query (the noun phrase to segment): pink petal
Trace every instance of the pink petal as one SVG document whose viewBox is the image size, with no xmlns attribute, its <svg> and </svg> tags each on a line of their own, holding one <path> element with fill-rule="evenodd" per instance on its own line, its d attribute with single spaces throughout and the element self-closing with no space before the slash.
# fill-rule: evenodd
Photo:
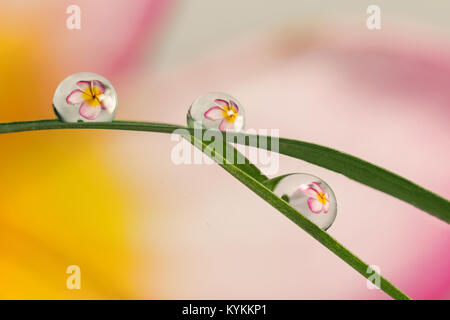
<svg viewBox="0 0 450 320">
<path fill-rule="evenodd" d="M 216 106 L 209 109 L 204 113 L 204 117 L 209 120 L 217 120 L 225 118 L 222 112 L 223 111 L 221 107 Z"/>
<path fill-rule="evenodd" d="M 234 130 L 235 126 L 234 127 L 234 123 L 230 122 L 225 119 L 223 119 L 220 124 L 219 129 L 219 130 L 224 131 L 230 130 Z"/>
<path fill-rule="evenodd" d="M 314 213 L 320 213 L 323 207 L 322 203 L 316 199 L 314 198 L 309 198 L 307 202 L 310 210 Z"/>
<path fill-rule="evenodd" d="M 92 87 L 92 92 L 97 95 L 102 94 L 105 92 L 105 88 L 102 82 L 101 82 L 97 80 L 94 80 L 93 79 L 91 89 Z M 95 91 L 99 91 L 101 93 L 99 93 Z"/>
<path fill-rule="evenodd" d="M 219 105 L 219 106 L 223 108 L 224 107 L 230 106 L 229 105 L 228 101 L 221 99 L 216 99 L 213 101 Z"/>
<path fill-rule="evenodd" d="M 102 109 L 101 109 L 100 105 L 96 106 L 90 106 L 89 107 L 88 102 L 84 102 L 81 106 L 79 110 L 80 115 L 85 118 L 89 120 L 93 120 L 97 118 L 100 114 Z"/>
<path fill-rule="evenodd" d="M 91 81 L 78 81 L 76 84 L 79 89 L 81 89 L 81 90 L 86 92 L 86 89 L 90 89 L 91 87 Z"/>
<path fill-rule="evenodd" d="M 327 213 L 329 209 L 329 201 L 326 201 L 326 202 L 323 206 L 324 213 Z"/>
<path fill-rule="evenodd" d="M 66 102 L 69 104 L 73 105 L 81 103 L 87 98 L 89 98 L 84 92 L 78 89 L 77 89 L 73 91 L 66 97 Z"/>
<path fill-rule="evenodd" d="M 299 188 L 300 191 L 304 194 L 309 197 L 316 198 L 318 193 L 317 192 L 316 190 L 310 187 L 307 186 L 309 185 L 301 185 Z"/>
<path fill-rule="evenodd" d="M 231 106 L 233 106 L 236 110 L 236 112 L 239 112 L 239 108 L 235 102 L 231 100 L 230 101 Z"/>
<path fill-rule="evenodd" d="M 324 193 L 324 191 L 322 187 L 321 187 L 319 183 L 315 182 L 311 183 L 313 184 L 318 192 L 323 193 Z"/>
</svg>

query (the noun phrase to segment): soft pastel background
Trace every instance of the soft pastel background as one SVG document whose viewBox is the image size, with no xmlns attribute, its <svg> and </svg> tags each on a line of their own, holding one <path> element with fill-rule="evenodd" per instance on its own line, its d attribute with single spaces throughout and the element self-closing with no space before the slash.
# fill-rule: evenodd
<svg viewBox="0 0 450 320">
<path fill-rule="evenodd" d="M 107 76 L 119 91 L 120 108 L 116 118 L 184 124 L 188 106 L 198 95 L 210 91 L 225 91 L 238 98 L 246 108 L 249 128 L 278 128 L 281 135 L 322 144 L 362 157 L 402 175 L 449 199 L 450 195 L 450 90 L 450 1 L 396 1 L 321 1 L 199 0 L 175 1 L 149 0 L 119 1 L 97 0 L 9 0 L 0 2 L 0 122 L 54 118 L 50 100 L 60 80 L 74 72 L 89 71 Z M 206 165 L 176 166 L 169 160 L 173 143 L 167 135 L 131 132 L 67 130 L 0 135 L 0 298 L 107 298 L 210 299 L 233 298 L 280 299 L 386 299 L 384 292 L 367 289 L 365 279 L 220 168 Z M 339 202 L 338 217 L 329 232 L 368 263 L 380 266 L 381 273 L 414 299 L 450 299 L 450 232 L 447 224 L 407 204 L 334 173 L 301 161 L 283 157 L 280 161 L 280 173 L 308 172 L 321 177 L 334 189 Z M 382 8 L 382 30 L 369 32 L 366 27 L 366 8 L 373 3 Z M 82 290 L 66 289 L 66 267 L 73 264 L 81 266 Z M 81 30 L 66 29 L 66 8 L 73 3 L 81 6 Z"/>
</svg>

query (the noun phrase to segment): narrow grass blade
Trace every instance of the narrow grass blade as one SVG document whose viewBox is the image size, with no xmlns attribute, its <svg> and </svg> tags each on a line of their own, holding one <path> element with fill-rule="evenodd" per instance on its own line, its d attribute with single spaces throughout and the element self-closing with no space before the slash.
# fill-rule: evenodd
<svg viewBox="0 0 450 320">
<path fill-rule="evenodd" d="M 194 136 L 185 136 L 192 144 L 208 155 L 212 154 L 211 158 L 214 160 L 228 172 L 238 180 L 301 228 L 366 278 L 375 274 L 367 272 L 369 265 L 357 257 L 327 233 L 306 218 L 284 201 L 277 196 L 261 182 L 257 180 L 234 164 L 230 161 L 229 157 L 224 156 L 229 148 L 235 148 L 226 142 L 225 146 L 222 150 L 212 150 L 209 144 L 201 140 L 197 140 Z M 405 300 L 411 299 L 386 279 L 378 274 L 380 278 L 380 289 L 395 299 Z"/>
<path fill-rule="evenodd" d="M 303 160 L 342 174 L 351 179 L 388 194 L 413 205 L 450 224 L 450 201 L 400 176 L 385 169 L 353 156 L 324 146 L 291 139 L 279 138 L 279 153 L 292 157 Z M 126 130 L 171 133 L 175 130 L 180 129 L 193 130 L 182 126 L 157 123 L 125 121 L 117 121 L 101 123 L 64 123 L 57 120 L 43 120 L 23 122 L 0 123 L 0 133 L 7 133 L 38 130 L 79 128 L 77 129 L 103 129 Z M 225 135 L 229 142 L 236 139 L 237 143 L 248 145 L 248 141 L 256 137 L 258 141 L 260 136 L 245 134 Z M 261 175 L 259 181 L 263 181 L 265 177 Z M 265 148 L 264 144 L 258 147 Z M 251 166 L 247 169 L 252 170 Z"/>
<path fill-rule="evenodd" d="M 195 146 L 207 154 L 228 172 L 293 222 L 300 227 L 366 278 L 370 275 L 367 273 L 368 265 L 352 253 L 327 233 L 303 216 L 284 201 L 276 196 L 271 190 L 276 183 L 276 179 L 269 180 L 252 164 L 248 161 L 241 165 L 236 165 L 229 161 L 223 153 L 231 148 L 235 158 L 239 152 L 229 144 L 224 142 L 222 152 L 212 149 L 209 144 L 191 135 L 183 135 Z M 80 129 L 106 129 L 127 130 L 171 133 L 178 129 L 190 130 L 181 126 L 152 123 L 117 121 L 106 123 L 65 123 L 55 120 L 6 123 L 0 124 L 0 133 L 7 133 L 38 130 L 79 128 Z M 289 155 L 315 163 L 315 158 L 308 154 L 308 150 L 316 148 L 325 152 L 322 154 L 317 154 L 325 157 L 329 156 L 327 152 L 331 154 L 338 153 L 338 151 L 323 147 L 298 141 L 283 139 L 283 150 L 280 143 L 280 152 Z M 387 280 L 379 275 L 381 280 L 380 285 L 381 289 L 395 299 L 410 299 L 402 292 Z M 356 158 L 360 166 L 374 166 Z M 324 162 L 323 166 L 331 169 L 335 168 L 332 163 Z M 346 157 L 334 159 L 344 161 L 351 160 L 352 156 L 347 155 Z M 392 174 L 394 179 L 386 182 L 395 184 L 397 177 L 403 179 Z M 294 152 L 285 148 L 290 145 Z M 246 137 L 250 135 L 240 135 Z"/>
</svg>

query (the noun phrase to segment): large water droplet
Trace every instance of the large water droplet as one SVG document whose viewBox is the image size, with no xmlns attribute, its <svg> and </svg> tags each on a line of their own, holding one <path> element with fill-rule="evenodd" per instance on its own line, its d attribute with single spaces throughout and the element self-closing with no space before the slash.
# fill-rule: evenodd
<svg viewBox="0 0 450 320">
<path fill-rule="evenodd" d="M 84 72 L 71 75 L 65 79 L 58 85 L 53 98 L 53 107 L 56 114 L 59 119 L 64 122 L 109 122 L 113 120 L 118 108 L 118 99 L 116 91 L 111 83 L 105 78 L 99 75 L 92 73 Z"/>
<path fill-rule="evenodd" d="M 245 127 L 245 111 L 238 101 L 233 97 L 225 93 L 215 92 L 207 93 L 199 97 L 194 101 L 189 109 L 187 116 L 187 125 L 192 128 L 196 126 L 208 129 L 216 129 L 224 131 L 228 131 L 239 132 Z"/>
<path fill-rule="evenodd" d="M 324 181 L 317 177 L 309 174 L 301 173 L 296 173 L 282 177 L 274 187 L 273 192 L 289 204 L 307 218 L 324 230 L 327 230 L 333 223 L 337 214 L 337 206 L 335 194 L 329 186 Z"/>
</svg>

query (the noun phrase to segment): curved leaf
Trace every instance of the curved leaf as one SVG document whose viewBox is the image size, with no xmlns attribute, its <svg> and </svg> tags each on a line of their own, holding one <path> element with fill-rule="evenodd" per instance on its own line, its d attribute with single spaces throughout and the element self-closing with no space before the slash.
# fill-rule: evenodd
<svg viewBox="0 0 450 320">
<path fill-rule="evenodd" d="M 207 154 L 228 172 L 288 218 L 339 257 L 366 278 L 374 274 L 367 272 L 369 266 L 338 242 L 332 237 L 298 212 L 287 203 L 275 195 L 271 190 L 279 180 L 279 178 L 269 180 L 261 173 L 259 169 L 247 160 L 241 165 L 234 164 L 226 155 L 233 154 L 233 159 L 237 159 L 239 152 L 222 138 L 221 144 L 225 147 L 220 150 L 212 149 L 212 144 L 190 134 L 193 130 L 179 126 L 153 123 L 116 121 L 108 123 L 65 123 L 55 120 L 43 120 L 41 121 L 6 123 L 0 124 L 0 133 L 6 133 L 37 130 L 78 128 L 91 129 L 110 129 L 144 131 L 170 133 L 178 129 L 185 129 L 188 134 L 181 135 L 196 147 Z M 410 299 L 402 292 L 386 279 L 378 274 L 380 278 L 380 288 L 395 299 Z M 294 152 L 284 149 L 287 155 L 302 156 L 309 160 L 309 156 L 302 153 L 307 151 L 307 147 L 303 150 L 298 148 L 302 143 L 298 141 L 293 146 Z M 226 140 L 235 141 L 231 136 L 226 135 Z M 327 149 L 331 151 L 337 153 L 334 149 Z M 241 134 L 241 136 L 250 136 Z"/>
<path fill-rule="evenodd" d="M 226 149 L 234 148 L 227 142 L 222 154 L 216 150 L 212 151 L 209 144 L 201 140 L 196 140 L 195 136 L 185 136 L 192 144 L 207 154 L 214 153 L 215 156 L 211 158 L 238 180 L 301 228 L 344 261 L 366 278 L 375 276 L 373 272 L 368 272 L 369 265 L 364 262 L 352 253 L 327 233 L 320 228 L 293 208 L 286 202 L 277 196 L 267 187 L 261 182 L 242 170 L 232 162 L 229 162 L 229 158 L 223 155 L 228 154 Z M 394 299 L 405 300 L 411 299 L 386 279 L 377 273 L 380 278 L 380 288 Z"/>
<path fill-rule="evenodd" d="M 348 154 L 326 147 L 311 143 L 291 139 L 279 138 L 279 153 L 306 161 L 342 174 L 349 178 L 386 193 L 413 205 L 448 223 L 450 222 L 450 202 L 446 199 L 398 175 L 380 167 Z M 171 133 L 176 129 L 194 130 L 182 126 L 165 124 L 127 121 L 117 121 L 101 123 L 64 123 L 57 120 L 43 120 L 37 121 L 4 123 L 0 124 L 0 133 L 7 133 L 37 130 L 77 128 L 82 129 L 104 129 L 127 130 Z M 235 137 L 245 139 L 236 139 L 237 143 L 248 144 L 251 139 L 258 136 L 239 133 L 241 134 L 226 134 L 227 141 L 234 141 Z M 254 166 L 250 165 L 247 169 L 254 170 Z M 259 181 L 263 181 L 265 177 L 261 175 Z M 267 148 L 261 144 L 260 148 Z"/>
</svg>

